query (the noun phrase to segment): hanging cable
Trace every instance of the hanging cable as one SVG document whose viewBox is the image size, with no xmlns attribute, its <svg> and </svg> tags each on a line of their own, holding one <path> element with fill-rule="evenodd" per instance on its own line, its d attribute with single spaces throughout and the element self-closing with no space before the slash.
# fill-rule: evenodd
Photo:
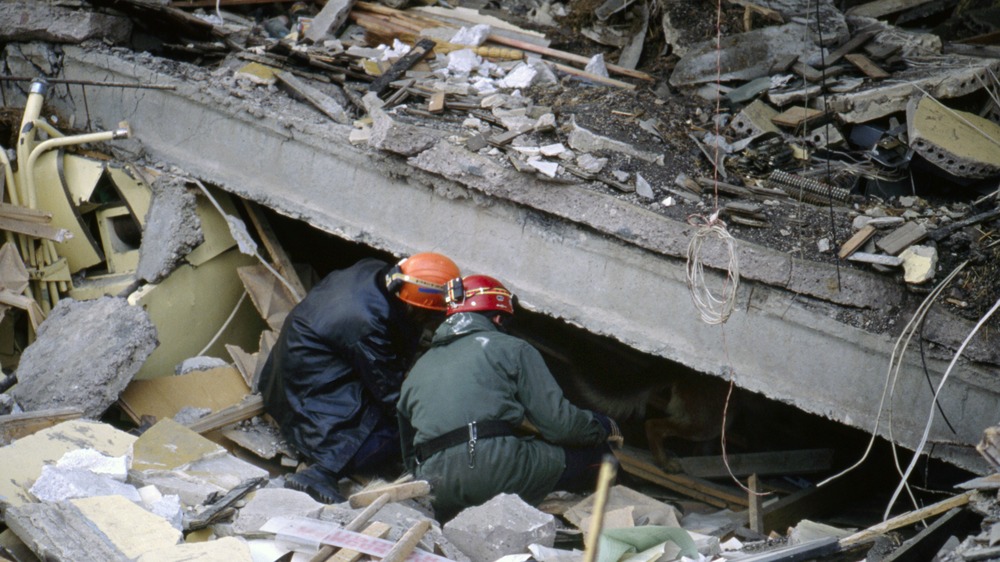
<svg viewBox="0 0 1000 562">
<path fill-rule="evenodd" d="M 888 519 L 890 513 L 903 487 L 907 485 L 907 481 L 917 463 L 928 440 L 934 417 L 934 407 L 932 403 L 925 428 L 920 441 L 914 452 L 910 463 L 902 477 L 900 484 L 894 492 L 887 506 L 883 516 L 884 520 Z M 937 388 L 934 395 L 934 403 L 938 397 L 955 365 L 969 343 L 982 327 L 1000 307 L 1000 298 L 992 307 L 977 323 L 956 351 Z"/>
<path fill-rule="evenodd" d="M 736 240 L 726 231 L 725 223 L 718 218 L 718 211 L 707 219 L 697 215 L 689 217 L 688 223 L 698 227 L 689 243 L 687 257 L 687 284 L 691 292 L 694 304 L 704 322 L 712 325 L 725 323 L 734 309 L 737 289 L 739 284 L 739 264 L 736 251 Z M 709 288 L 705 279 L 702 252 L 704 241 L 710 237 L 715 237 L 723 243 L 729 257 L 726 269 L 727 274 L 721 291 L 718 295 Z"/>
</svg>

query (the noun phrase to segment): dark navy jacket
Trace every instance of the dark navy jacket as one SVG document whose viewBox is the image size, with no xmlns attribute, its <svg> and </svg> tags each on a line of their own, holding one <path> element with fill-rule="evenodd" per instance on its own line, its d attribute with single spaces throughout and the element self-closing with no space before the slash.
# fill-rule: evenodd
<svg viewBox="0 0 1000 562">
<path fill-rule="evenodd" d="M 419 343 L 420 328 L 405 319 L 405 303 L 387 293 L 384 280 L 390 265 L 369 257 L 346 269 L 330 273 L 291 311 L 284 322 L 278 339 L 264 365 L 258 385 L 267 411 L 280 424 L 284 437 L 309 460 L 337 474 L 357 451 L 381 417 L 395 425 L 395 408 L 404 374 L 411 364 Z"/>
</svg>

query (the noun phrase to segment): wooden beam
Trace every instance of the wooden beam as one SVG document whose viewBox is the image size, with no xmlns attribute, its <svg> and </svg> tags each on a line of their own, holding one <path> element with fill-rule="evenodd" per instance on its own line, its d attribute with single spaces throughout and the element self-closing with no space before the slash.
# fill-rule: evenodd
<svg viewBox="0 0 1000 562">
<path fill-rule="evenodd" d="M 396 502 L 412 498 L 421 497 L 429 495 L 431 490 L 428 482 L 424 480 L 417 480 L 403 483 L 383 486 L 370 490 L 365 490 L 354 494 L 349 497 L 349 503 L 352 508 L 366 507 L 384 495 L 388 495 L 390 501 Z"/>
<path fill-rule="evenodd" d="M 275 74 L 284 85 L 298 94 L 320 111 L 338 123 L 345 124 L 351 121 L 343 108 L 336 100 L 291 74 L 290 72 L 277 70 Z"/>
<path fill-rule="evenodd" d="M 889 519 L 883 522 L 844 538 L 840 540 L 841 546 L 847 546 L 862 542 L 874 540 L 876 536 L 922 521 L 928 518 L 950 510 L 968 504 L 974 491 L 969 491 L 943 500 L 920 509 L 908 512 Z"/>
<path fill-rule="evenodd" d="M 728 466 L 720 456 L 686 457 L 678 459 L 686 475 L 707 479 L 729 477 L 731 471 L 734 476 L 740 477 L 755 474 L 759 476 L 801 474 L 821 472 L 830 469 L 833 455 L 833 449 L 807 449 L 799 450 L 733 454 L 727 454 Z"/>
<path fill-rule="evenodd" d="M 0 416 L 0 445 L 7 445 L 18 439 L 25 437 L 43 429 L 51 427 L 68 420 L 79 419 L 84 414 L 80 408 L 58 408 Z"/>
<path fill-rule="evenodd" d="M 686 496 L 717 507 L 736 509 L 745 509 L 749 503 L 746 496 L 710 482 L 684 475 L 666 473 L 651 462 L 651 458 L 647 459 L 641 457 L 651 457 L 631 448 L 625 448 L 614 452 L 623 471 Z"/>
<path fill-rule="evenodd" d="M 372 82 L 369 86 L 369 91 L 379 94 L 383 91 L 393 82 L 397 80 L 400 76 L 433 51 L 436 42 L 431 39 L 425 38 L 417 42 L 409 53 L 400 58 L 389 70 Z"/>
<path fill-rule="evenodd" d="M 276 234 L 267 218 L 258 204 L 244 199 L 244 205 L 252 222 L 276 269 L 289 283 L 297 294 L 293 295 L 299 302 L 307 293 L 288 255 L 278 240 Z"/>
<path fill-rule="evenodd" d="M 261 395 L 250 395 L 242 403 L 222 410 L 199 419 L 187 426 L 191 430 L 201 434 L 216 430 L 231 424 L 246 420 L 264 413 L 264 405 Z"/>
</svg>

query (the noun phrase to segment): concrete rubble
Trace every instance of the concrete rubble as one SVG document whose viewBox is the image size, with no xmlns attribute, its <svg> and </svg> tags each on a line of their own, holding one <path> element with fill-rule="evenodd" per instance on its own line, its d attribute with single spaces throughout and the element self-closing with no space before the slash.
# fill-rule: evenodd
<svg viewBox="0 0 1000 562">
<path fill-rule="evenodd" d="M 489 9 L 406 6 L 407 2 L 278 2 L 254 9 L 241 0 L 193 3 L 188 0 L 0 0 L 3 181 L 0 227 L 9 237 L 0 264 L 0 516 L 0 560 L 311 560 L 321 549 L 341 560 L 380 559 L 414 527 L 429 526 L 408 560 L 580 560 L 599 503 L 607 550 L 630 560 L 736 560 L 902 556 L 919 551 L 953 562 L 1000 557 L 995 413 L 1000 405 L 1000 346 L 990 303 L 997 298 L 1000 153 L 999 58 L 995 32 L 964 42 L 982 7 L 961 7 L 933 29 L 911 24 L 942 15 L 940 3 L 826 2 L 725 0 L 723 27 L 701 27 L 715 3 L 599 2 L 583 15 L 558 2 L 515 2 L 498 20 Z M 388 503 L 356 529 L 359 507 L 323 504 L 283 487 L 283 477 L 299 465 L 254 394 L 256 374 L 288 310 L 324 268 L 358 252 L 344 241 L 394 256 L 433 246 L 475 271 L 502 271 L 525 305 L 525 338 L 539 345 L 574 401 L 616 408 L 633 428 L 668 408 L 664 373 L 733 380 L 733 440 L 674 443 L 682 468 L 659 465 L 640 445 L 618 451 L 619 480 L 602 499 L 554 493 L 538 507 L 505 493 L 448 521 L 435 521 L 426 495 Z M 939 492 L 903 505 L 896 459 L 861 475 L 820 482 L 854 462 L 853 444 L 866 435 L 912 454 Z M 692 296 L 700 284 L 731 291 L 722 335 Z M 295 220 L 337 238 L 332 252 L 294 240 Z M 810 521 L 870 498 L 885 515 Z M 345 496 L 385 489 L 385 482 L 343 479 Z M 552 46 L 586 41 L 603 46 L 572 54 Z M 692 242 L 708 231 L 725 234 L 696 253 Z"/>
</svg>

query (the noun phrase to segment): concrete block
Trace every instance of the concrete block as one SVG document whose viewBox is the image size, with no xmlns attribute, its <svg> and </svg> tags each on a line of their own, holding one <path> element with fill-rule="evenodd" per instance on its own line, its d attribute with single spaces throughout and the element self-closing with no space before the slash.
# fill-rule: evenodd
<svg viewBox="0 0 1000 562">
<path fill-rule="evenodd" d="M 542 512 L 531 506 L 516 495 L 501 494 L 482 505 L 465 509 L 444 526 L 445 537 L 466 554 L 474 562 L 491 562 L 504 555 L 526 553 L 530 544 L 539 544 L 550 547 L 555 543 L 555 520 L 553 516 Z"/>
<path fill-rule="evenodd" d="M 913 284 L 919 284 L 927 282 L 935 277 L 938 258 L 938 254 L 936 248 L 929 246 L 916 245 L 909 247 L 900 254 L 904 271 L 904 278 L 905 282 Z"/>
<path fill-rule="evenodd" d="M 42 468 L 41 474 L 29 490 L 31 494 L 41 501 L 46 502 L 55 502 L 79 498 L 114 495 L 120 495 L 134 502 L 140 502 L 141 498 L 137 490 L 134 486 L 120 482 L 109 477 L 97 474 L 84 469 L 62 468 L 55 466 L 47 465 Z"/>
<path fill-rule="evenodd" d="M 926 96 L 907 104 L 907 122 L 910 147 L 932 164 L 957 177 L 983 179 L 1000 174 L 1000 146 L 995 139 L 1000 139 L 1000 125 L 973 113 L 951 109 L 930 96 Z"/>
<path fill-rule="evenodd" d="M 149 485 L 138 490 L 141 498 L 142 504 L 148 511 L 165 519 L 175 528 L 179 530 L 183 530 L 183 512 L 179 496 L 174 494 L 164 495 L 154 486 Z"/>
<path fill-rule="evenodd" d="M 138 558 L 136 562 L 186 562 L 196 560 L 200 562 L 254 562 L 249 545 L 244 541 L 235 537 L 225 537 L 215 540 L 201 542 L 181 544 L 144 553 Z"/>
<path fill-rule="evenodd" d="M 377 149 L 407 156 L 415 155 L 431 147 L 439 141 L 439 137 L 423 129 L 414 126 L 396 122 L 384 111 L 376 110 L 371 113 L 373 124 L 369 141 L 369 146 Z"/>
<path fill-rule="evenodd" d="M 25 349 L 16 372 L 19 382 L 10 392 L 25 411 L 67 407 L 80 407 L 86 417 L 97 418 L 115 401 L 157 345 L 156 329 L 143 308 L 130 306 L 125 299 L 106 297 L 84 302 L 61 299 L 38 329 L 38 338 Z"/>
<path fill-rule="evenodd" d="M 134 560 L 146 553 L 172 547 L 180 541 L 182 533 L 163 519 L 146 511 L 141 507 L 121 496 L 106 496 L 93 498 L 84 498 L 51 504 L 38 503 L 26 504 L 9 509 L 6 515 L 6 524 L 39 558 L 46 560 L 72 560 L 76 562 L 101 562 Z"/>
<path fill-rule="evenodd" d="M 270 518 L 283 515 L 292 516 L 317 517 L 323 509 L 324 505 L 314 500 L 305 493 L 289 489 L 263 488 L 254 492 L 244 507 L 240 509 L 232 525 L 232 532 L 241 535 L 255 535 Z"/>
<path fill-rule="evenodd" d="M 197 210 L 197 201 L 195 193 L 186 188 L 184 180 L 176 176 L 165 174 L 158 177 L 151 185 L 153 194 L 147 215 L 143 238 L 156 243 L 141 244 L 139 260 L 136 270 L 137 277 L 151 283 L 157 283 L 168 275 L 188 253 L 204 241 Z"/>
<path fill-rule="evenodd" d="M 115 43 L 123 42 L 130 36 L 133 25 L 130 19 L 122 16 L 100 13 L 89 10 L 77 10 L 44 2 L 30 0 L 0 2 L 0 42 L 17 42 L 42 41 L 58 43 L 77 43 L 89 39 L 106 39 Z"/>
<path fill-rule="evenodd" d="M 578 125 L 574 121 L 571 125 L 571 130 L 567 138 L 567 143 L 571 148 L 580 152 L 596 152 L 602 150 L 610 150 L 633 156 L 644 161 L 662 163 L 663 155 L 643 151 L 636 148 L 631 144 L 600 136 Z"/>
<path fill-rule="evenodd" d="M 44 465 L 57 462 L 68 452 L 83 447 L 95 450 L 112 457 L 123 456 L 127 454 L 136 437 L 105 424 L 84 420 L 71 420 L 43 430 L 0 448 L 0 465 L 3 476 L 0 480 L 0 510 L 35 501 L 28 489 L 40 474 Z"/>
</svg>

